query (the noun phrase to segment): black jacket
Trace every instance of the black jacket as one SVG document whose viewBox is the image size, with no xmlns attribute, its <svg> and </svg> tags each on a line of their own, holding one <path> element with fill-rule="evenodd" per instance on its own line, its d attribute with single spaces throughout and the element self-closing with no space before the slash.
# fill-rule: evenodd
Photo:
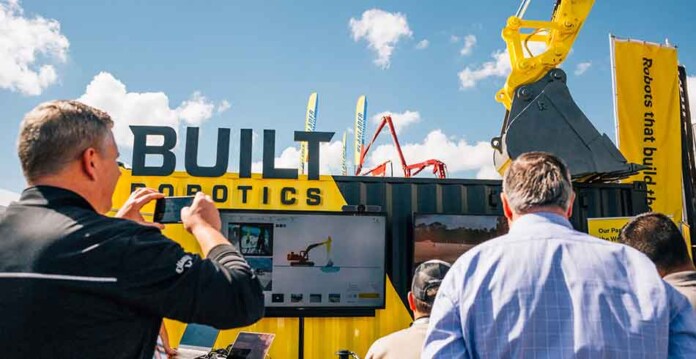
<svg viewBox="0 0 696 359">
<path fill-rule="evenodd" d="M 53 187 L 42 186 L 25 189 L 19 202 L 11 204 L 0 218 L 0 354 L 4 358 L 151 358 L 162 318 L 166 317 L 189 323 L 207 324 L 221 329 L 250 325 L 264 315 L 264 301 L 261 285 L 239 252 L 232 245 L 219 245 L 212 249 L 205 260 L 194 254 L 186 253 L 178 244 L 163 236 L 158 229 L 140 225 L 132 221 L 107 217 L 97 213 L 85 199 L 70 191 Z"/>
</svg>

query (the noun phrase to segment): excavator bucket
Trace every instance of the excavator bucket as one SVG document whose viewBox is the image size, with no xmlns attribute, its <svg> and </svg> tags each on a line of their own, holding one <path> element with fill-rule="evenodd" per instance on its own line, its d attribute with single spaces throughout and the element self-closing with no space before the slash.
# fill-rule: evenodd
<svg viewBox="0 0 696 359">
<path fill-rule="evenodd" d="M 552 153 L 563 159 L 569 167 L 573 179 L 579 182 L 607 182 L 625 178 L 640 171 L 645 166 L 629 163 L 607 136 L 599 133 L 573 100 L 566 84 L 566 75 L 563 70 L 556 68 L 551 70 L 541 79 L 533 83 L 519 87 L 514 96 L 510 110 L 506 115 L 502 130 L 501 136 L 492 139 L 491 143 L 494 148 L 494 162 L 497 169 L 501 174 L 506 169 L 510 161 L 526 151 L 542 151 Z"/>
</svg>

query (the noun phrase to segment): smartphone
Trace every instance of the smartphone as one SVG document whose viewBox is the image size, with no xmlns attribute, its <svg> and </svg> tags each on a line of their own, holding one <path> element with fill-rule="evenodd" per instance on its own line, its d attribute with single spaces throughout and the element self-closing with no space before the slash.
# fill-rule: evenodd
<svg viewBox="0 0 696 359">
<path fill-rule="evenodd" d="M 181 223 L 181 209 L 187 206 L 191 206 L 194 198 L 194 196 L 186 196 L 184 197 L 167 197 L 161 198 L 156 201 L 155 209 L 153 217 L 154 222 L 166 224 L 167 223 Z"/>
</svg>

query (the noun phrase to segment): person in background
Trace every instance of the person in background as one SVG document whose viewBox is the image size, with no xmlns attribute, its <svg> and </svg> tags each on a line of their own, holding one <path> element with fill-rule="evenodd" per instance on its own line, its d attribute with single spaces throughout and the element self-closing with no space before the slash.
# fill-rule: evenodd
<svg viewBox="0 0 696 359">
<path fill-rule="evenodd" d="M 409 307 L 413 311 L 414 321 L 410 327 L 396 332 L 381 338 L 374 342 L 368 351 L 365 359 L 399 359 L 420 358 L 422 347 L 429 321 L 431 309 L 441 282 L 450 267 L 448 263 L 438 260 L 430 260 L 419 265 L 415 270 L 411 288 L 407 296 Z"/>
<path fill-rule="evenodd" d="M 559 158 L 544 152 L 529 152 L 521 155 L 510 164 L 504 176 L 501 196 L 504 214 L 510 223 L 509 233 L 479 245 L 462 255 L 453 265 L 441 284 L 432 312 L 422 358 L 638 358 L 696 358 L 696 314 L 684 296 L 662 280 L 648 257 L 631 247 L 599 239 L 574 230 L 570 222 L 574 198 L 569 169 Z"/>
<path fill-rule="evenodd" d="M 169 336 L 166 327 L 164 323 L 162 323 L 159 334 L 157 340 L 155 351 L 153 359 L 176 358 L 178 354 L 178 351 L 170 345 Z"/>
<path fill-rule="evenodd" d="M 689 255 L 684 238 L 674 222 L 664 214 L 658 213 L 644 213 L 634 218 L 621 229 L 619 236 L 619 242 L 631 246 L 648 256 L 656 266 L 658 272 L 664 280 L 688 298 L 692 306 L 696 310 L 696 268 Z"/>
<path fill-rule="evenodd" d="M 119 153 L 111 130 L 113 122 L 108 114 L 79 102 L 61 100 L 41 104 L 26 115 L 20 126 L 18 145 L 19 160 L 28 185 L 18 202 L 12 203 L 0 217 L 0 346 L 3 358 L 152 358 L 163 317 L 205 324 L 221 329 L 251 325 L 264 315 L 264 299 L 261 285 L 240 253 L 220 232 L 220 215 L 211 198 L 203 193 L 197 193 L 192 205 L 183 209 L 181 215 L 184 228 L 195 237 L 205 258 L 184 251 L 182 247 L 161 233 L 162 224 L 146 222 L 140 212 L 144 205 L 164 196 L 156 190 L 141 188 L 134 191 L 114 218 L 105 216 L 112 208 L 112 199 L 120 174 L 118 162 Z"/>
</svg>

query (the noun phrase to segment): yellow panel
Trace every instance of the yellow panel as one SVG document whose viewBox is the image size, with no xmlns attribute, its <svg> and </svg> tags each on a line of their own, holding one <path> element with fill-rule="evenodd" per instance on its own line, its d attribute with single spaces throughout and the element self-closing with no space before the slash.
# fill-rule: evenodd
<svg viewBox="0 0 696 359">
<path fill-rule="evenodd" d="M 298 344 L 299 338 L 299 318 L 265 318 L 255 324 L 247 327 L 222 331 L 218 337 L 215 344 L 215 348 L 224 348 L 235 341 L 237 335 L 240 331 L 270 333 L 275 333 L 275 338 L 271 347 L 269 355 L 273 358 L 297 358 L 299 350 Z"/>
<path fill-rule="evenodd" d="M 252 178 L 241 178 L 235 173 L 228 173 L 220 177 L 211 178 L 193 177 L 184 172 L 178 171 L 169 176 L 163 177 L 132 176 L 130 170 L 122 170 L 122 176 L 117 186 L 113 199 L 113 212 L 122 205 L 129 196 L 132 183 L 138 183 L 157 189 L 162 185 L 171 185 L 174 189 L 174 195 L 179 196 L 186 195 L 186 189 L 188 185 L 199 185 L 204 193 L 213 195 L 213 188 L 227 188 L 228 197 L 224 202 L 216 202 L 216 206 L 221 209 L 287 210 L 310 211 L 339 211 L 346 203 L 332 176 L 320 176 L 319 180 L 308 181 L 306 176 L 301 176 L 296 180 L 270 179 L 263 179 L 260 174 L 252 174 Z M 281 199 L 281 190 L 290 186 L 296 193 L 287 195 L 295 200 L 295 204 L 282 204 Z M 321 201 L 318 205 L 311 205 L 307 203 L 309 189 L 319 190 Z M 245 203 L 239 186 L 250 186 Z M 144 207 L 144 213 L 151 213 L 154 209 L 154 204 Z M 268 194 L 268 201 L 264 202 L 263 195 L 265 187 Z"/>
<path fill-rule="evenodd" d="M 685 241 L 690 258 L 693 260 L 692 245 L 689 225 L 685 223 L 681 223 L 680 226 L 681 231 Z"/>
<path fill-rule="evenodd" d="M 219 208 L 228 209 L 308 210 L 339 211 L 346 203 L 332 176 L 323 176 L 317 181 L 307 181 L 305 175 L 296 180 L 268 180 L 255 173 L 251 179 L 240 179 L 237 174 L 230 173 L 218 178 L 193 178 L 182 172 L 177 172 L 167 177 L 151 177 L 131 176 L 130 170 L 122 170 L 122 175 L 115 193 L 112 214 L 123 204 L 130 194 L 131 183 L 142 183 L 151 188 L 157 188 L 162 184 L 171 184 L 174 188 L 174 195 L 185 195 L 187 185 L 194 184 L 200 185 L 205 193 L 210 193 L 213 187 L 222 185 L 227 187 L 229 196 L 228 201 L 216 204 Z M 372 343 L 378 338 L 408 326 L 412 320 L 409 312 L 402 302 L 388 277 L 386 277 L 385 309 L 376 311 L 376 317 L 336 318 L 305 318 L 305 358 L 310 359 L 334 358 L 338 349 L 348 349 L 363 357 Z M 248 327 L 222 331 L 215 342 L 215 348 L 225 347 L 233 342 L 240 331 L 263 332 L 276 334 L 270 353 L 272 358 L 296 358 L 298 354 L 299 326 L 299 318 L 265 318 L 255 324 Z M 277 195 L 282 187 L 291 187 L 297 189 L 298 199 L 309 188 L 320 188 L 322 199 L 320 206 L 310 206 L 299 199 L 296 205 L 283 205 Z M 180 244 L 186 251 L 201 254 L 199 246 L 194 237 L 185 230 L 181 224 L 167 225 L 163 233 Z M 251 192 L 246 204 L 236 194 L 238 185 L 247 185 L 256 188 L 268 187 L 272 197 L 268 204 L 262 204 L 261 191 Z M 186 324 L 177 321 L 165 319 L 165 323 L 172 346 L 178 347 L 185 330 Z M 155 206 L 151 204 L 143 209 L 146 218 L 150 219 Z"/>
<path fill-rule="evenodd" d="M 645 182 L 648 194 L 647 199 L 648 210 L 666 214 L 678 223 L 683 221 L 683 207 L 681 133 L 681 111 L 678 72 L 677 74 L 678 59 L 677 48 L 635 41 L 620 40 L 613 38 L 616 92 L 617 138 L 619 149 L 628 162 L 640 164 L 648 167 L 638 174 L 623 180 L 624 183 Z"/>
<path fill-rule="evenodd" d="M 384 310 L 376 310 L 376 317 L 334 318 L 305 318 L 305 358 L 312 359 L 334 358 L 337 351 L 341 349 L 347 349 L 353 351 L 360 357 L 364 357 L 371 344 L 378 338 L 398 330 L 408 327 L 412 320 L 411 316 L 401 300 L 388 277 L 386 277 L 386 305 Z"/>
<path fill-rule="evenodd" d="M 618 237 L 620 232 L 624 225 L 630 221 L 634 217 L 613 217 L 609 218 L 587 218 L 588 232 L 592 236 L 614 242 L 618 242 Z"/>
</svg>

